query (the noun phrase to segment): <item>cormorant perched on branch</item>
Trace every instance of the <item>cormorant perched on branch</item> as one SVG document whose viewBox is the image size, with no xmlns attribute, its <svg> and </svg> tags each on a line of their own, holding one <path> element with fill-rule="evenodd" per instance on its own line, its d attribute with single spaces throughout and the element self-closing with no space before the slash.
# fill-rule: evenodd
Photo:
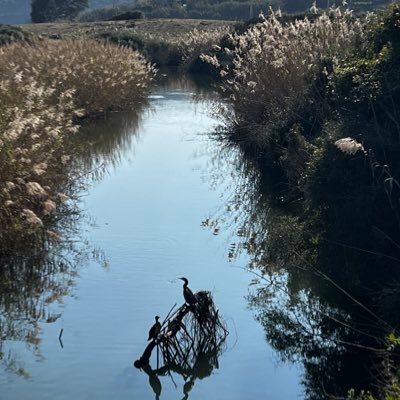
<svg viewBox="0 0 400 400">
<path fill-rule="evenodd" d="M 155 324 L 150 328 L 149 333 L 148 340 L 155 340 L 157 337 L 161 329 L 161 323 L 158 321 L 160 317 L 159 316 L 155 316 Z"/>
<path fill-rule="evenodd" d="M 188 286 L 188 280 L 184 277 L 180 278 L 178 278 L 184 281 L 183 290 L 183 295 L 186 303 L 190 306 L 195 306 L 195 305 L 197 302 L 196 297 Z"/>
</svg>

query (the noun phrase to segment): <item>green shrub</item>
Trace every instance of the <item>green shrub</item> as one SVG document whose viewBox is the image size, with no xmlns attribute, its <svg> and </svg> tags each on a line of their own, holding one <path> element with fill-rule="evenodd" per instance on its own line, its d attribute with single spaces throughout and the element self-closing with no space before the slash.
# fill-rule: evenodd
<svg viewBox="0 0 400 400">
<path fill-rule="evenodd" d="M 88 7 L 88 0 L 32 0 L 31 7 L 31 19 L 33 23 L 41 23 L 54 21 L 59 20 L 71 20 L 77 17 L 79 13 Z"/>
<path fill-rule="evenodd" d="M 131 48 L 132 50 L 136 50 L 141 52 L 142 54 L 147 55 L 145 48 L 145 42 L 142 37 L 133 32 L 129 31 L 118 31 L 114 32 L 104 32 L 96 37 L 114 44 Z"/>
<path fill-rule="evenodd" d="M 143 12 L 136 10 L 132 10 L 134 11 L 128 11 L 114 16 L 109 19 L 111 21 L 130 20 L 136 20 L 145 18 Z"/>
<path fill-rule="evenodd" d="M 116 16 L 126 13 L 135 11 L 135 7 L 125 4 L 120 4 L 114 7 L 107 7 L 90 10 L 86 11 L 82 13 L 78 16 L 78 20 L 81 22 L 107 21 Z"/>
</svg>

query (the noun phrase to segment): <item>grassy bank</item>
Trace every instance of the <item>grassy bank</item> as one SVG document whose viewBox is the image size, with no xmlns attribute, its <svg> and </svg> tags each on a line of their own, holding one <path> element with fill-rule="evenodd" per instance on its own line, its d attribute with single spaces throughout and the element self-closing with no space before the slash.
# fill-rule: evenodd
<svg viewBox="0 0 400 400">
<path fill-rule="evenodd" d="M 220 67 L 226 93 L 226 102 L 220 113 L 227 127 L 222 132 L 224 139 L 237 144 L 257 166 L 275 194 L 276 202 L 295 207 L 297 213 L 274 220 L 274 226 L 269 231 L 266 258 L 260 268 L 266 271 L 273 270 L 277 262 L 286 266 L 291 281 L 300 279 L 303 290 L 325 296 L 324 303 L 332 318 L 339 318 L 333 310 L 340 303 L 350 331 L 328 328 L 324 315 L 313 316 L 311 311 L 297 310 L 307 318 L 314 318 L 320 332 L 332 331 L 323 340 L 334 339 L 376 350 L 369 354 L 376 364 L 364 369 L 363 374 L 370 374 L 373 367 L 383 373 L 366 386 L 380 385 L 374 396 L 361 398 L 399 398 L 398 387 L 398 313 L 394 312 L 400 300 L 400 244 L 400 202 L 399 124 L 400 120 L 400 5 L 395 3 L 385 11 L 358 18 L 348 10 L 336 9 L 313 17 L 295 21 L 285 21 L 278 13 L 260 21 L 241 34 L 232 38 L 234 46 L 226 55 L 230 60 L 229 68 Z M 286 334 L 270 331 L 271 339 L 283 334 L 285 346 L 276 342 L 285 355 L 291 345 L 303 357 L 316 392 L 327 388 L 318 387 L 316 366 L 310 364 L 313 348 L 305 338 L 293 345 Z M 271 316 L 285 322 L 286 331 L 296 334 L 296 319 L 287 311 L 271 310 Z M 354 302 L 337 302 L 338 288 L 367 307 L 370 316 L 354 306 Z M 300 271 L 306 270 L 315 277 L 306 284 L 304 274 L 300 277 Z M 332 382 L 332 396 L 345 396 Z M 220 65 L 219 58 L 205 58 L 216 66 Z M 280 244 L 279 249 L 269 249 L 275 242 Z M 326 286 L 333 288 L 328 298 Z M 327 360 L 334 354 L 327 349 Z M 342 376 L 349 390 L 351 384 Z"/>
<path fill-rule="evenodd" d="M 66 201 L 75 194 L 73 163 L 73 153 L 68 136 L 78 131 L 77 122 L 83 117 L 92 117 L 109 110 L 133 107 L 145 101 L 149 85 L 154 75 L 154 69 L 145 62 L 139 54 L 128 49 L 87 39 L 61 41 L 41 40 L 32 45 L 14 43 L 0 49 L 0 85 L 1 89 L 0 108 L 0 221 L 2 228 L 0 235 L 1 250 L 26 238 L 57 236 L 50 229 L 62 213 L 68 213 Z"/>
</svg>

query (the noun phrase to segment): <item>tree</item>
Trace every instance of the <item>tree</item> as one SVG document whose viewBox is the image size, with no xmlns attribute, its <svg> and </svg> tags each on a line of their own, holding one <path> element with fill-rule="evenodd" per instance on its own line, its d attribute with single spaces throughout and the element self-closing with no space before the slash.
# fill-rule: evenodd
<svg viewBox="0 0 400 400">
<path fill-rule="evenodd" d="M 31 16 L 32 22 L 36 23 L 49 22 L 54 21 L 60 19 L 73 19 L 82 11 L 88 7 L 88 0 L 32 0 L 31 7 Z"/>
</svg>

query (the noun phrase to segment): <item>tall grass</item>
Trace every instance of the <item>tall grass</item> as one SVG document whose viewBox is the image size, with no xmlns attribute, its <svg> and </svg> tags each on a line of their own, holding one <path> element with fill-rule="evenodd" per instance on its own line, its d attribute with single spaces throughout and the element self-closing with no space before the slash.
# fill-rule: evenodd
<svg viewBox="0 0 400 400">
<path fill-rule="evenodd" d="M 263 140 L 263 134 L 268 133 L 269 128 L 277 128 L 284 127 L 293 115 L 298 115 L 305 103 L 309 101 L 312 85 L 318 73 L 327 77 L 331 69 L 342 59 L 347 57 L 352 53 L 362 37 L 363 31 L 361 22 L 353 16 L 351 11 L 334 8 L 312 19 L 306 17 L 292 22 L 283 22 L 279 12 L 272 12 L 242 34 L 232 36 L 233 50 L 226 50 L 232 61 L 229 68 L 224 69 L 220 72 L 225 78 L 225 86 L 230 95 L 230 103 L 234 112 L 233 121 L 229 121 L 235 126 L 248 127 L 262 126 L 262 135 L 256 138 Z M 217 58 L 204 57 L 208 62 L 219 65 Z"/>
<path fill-rule="evenodd" d="M 120 47 L 107 43 L 102 43 L 89 39 L 78 39 L 57 41 L 43 40 L 35 46 L 14 44 L 4 48 L 0 54 L 0 73 L 4 78 L 13 79 L 17 76 L 22 82 L 26 82 L 34 76 L 38 83 L 46 87 L 52 87 L 57 92 L 61 93 L 66 90 L 74 90 L 74 104 L 86 115 L 94 114 L 108 110 L 125 108 L 143 100 L 147 93 L 148 86 L 154 75 L 155 71 L 138 53 L 124 47 Z"/>
<path fill-rule="evenodd" d="M 196 63 L 203 63 L 200 56 L 203 54 L 213 54 L 215 47 L 218 47 L 218 43 L 229 35 L 231 28 L 225 24 L 220 27 L 215 29 L 204 30 L 194 29 L 189 32 L 179 36 L 172 34 L 161 37 L 149 34 L 143 35 L 144 49 L 152 61 L 162 65 L 174 65 L 179 66 L 182 70 L 192 72 L 203 72 L 196 70 Z"/>
<path fill-rule="evenodd" d="M 71 152 L 69 136 L 78 131 L 77 118 L 109 110 L 130 107 L 143 101 L 155 70 L 135 52 L 129 49 L 82 39 L 78 40 L 58 41 L 45 40 L 33 46 L 21 44 L 12 44 L 0 49 L 0 223 L 2 227 L 0 234 L 0 242 L 12 238 L 20 238 L 46 229 L 59 207 L 74 191 L 71 182 Z"/>
<path fill-rule="evenodd" d="M 21 82 L 17 71 L 12 79 L 2 78 L 0 82 L 1 91 L 0 102 L 0 221 L 2 228 L 0 234 L 0 241 L 19 236 L 24 237 L 44 226 L 43 219 L 50 216 L 62 202 L 68 198 L 67 193 L 61 192 L 62 188 L 66 188 L 66 171 L 69 158 L 64 145 L 68 135 L 76 132 L 77 128 L 72 121 L 75 110 L 73 99 L 73 89 L 56 93 L 55 87 L 45 87 L 41 85 L 32 77 L 26 82 Z"/>
</svg>

